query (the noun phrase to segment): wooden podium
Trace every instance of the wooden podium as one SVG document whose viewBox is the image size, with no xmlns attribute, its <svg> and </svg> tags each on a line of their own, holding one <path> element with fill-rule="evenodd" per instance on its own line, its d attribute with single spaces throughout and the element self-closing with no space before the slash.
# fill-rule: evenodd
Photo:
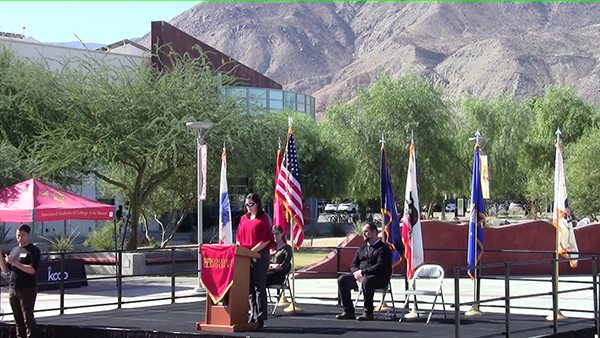
<svg viewBox="0 0 600 338">
<path fill-rule="evenodd" d="M 258 322 L 248 323 L 248 313 L 249 309 L 248 298 L 249 293 L 250 263 L 250 258 L 260 258 L 260 254 L 251 251 L 238 245 L 235 245 L 235 261 L 233 269 L 233 284 L 226 294 L 222 301 L 222 305 L 214 304 L 211 298 L 207 296 L 205 322 L 196 322 L 197 330 L 210 331 L 228 332 L 251 331 L 258 329 Z"/>
</svg>

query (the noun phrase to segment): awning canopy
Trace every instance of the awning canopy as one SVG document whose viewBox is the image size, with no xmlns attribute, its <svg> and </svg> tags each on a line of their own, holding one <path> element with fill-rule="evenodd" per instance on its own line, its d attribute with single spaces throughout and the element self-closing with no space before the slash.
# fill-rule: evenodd
<svg viewBox="0 0 600 338">
<path fill-rule="evenodd" d="M 113 220 L 114 216 L 114 206 L 101 203 L 57 188 L 42 182 L 34 179 L 31 179 L 0 190 L 0 222 L 21 222 L 52 221 L 73 219 L 82 220 Z"/>
</svg>

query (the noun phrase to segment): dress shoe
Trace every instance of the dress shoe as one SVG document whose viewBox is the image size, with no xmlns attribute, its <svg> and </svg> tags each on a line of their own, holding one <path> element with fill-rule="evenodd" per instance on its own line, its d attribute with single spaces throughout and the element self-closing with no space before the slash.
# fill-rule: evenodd
<svg viewBox="0 0 600 338">
<path fill-rule="evenodd" d="M 355 317 L 354 313 L 350 313 L 344 312 L 335 316 L 336 319 L 354 319 Z"/>
<path fill-rule="evenodd" d="M 374 320 L 373 314 L 370 314 L 365 312 L 361 315 L 357 317 L 356 316 L 356 320 L 361 321 L 370 321 Z"/>
</svg>

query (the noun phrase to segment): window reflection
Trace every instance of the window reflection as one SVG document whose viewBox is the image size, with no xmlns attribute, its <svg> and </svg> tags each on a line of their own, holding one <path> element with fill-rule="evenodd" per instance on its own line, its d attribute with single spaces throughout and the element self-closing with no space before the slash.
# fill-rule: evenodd
<svg viewBox="0 0 600 338">
<path fill-rule="evenodd" d="M 297 112 L 310 114 L 314 119 L 315 115 L 315 100 L 312 96 L 294 92 L 274 89 L 239 87 L 232 87 L 221 92 L 231 97 L 239 98 L 238 102 L 251 106 L 256 106 L 265 109 L 281 110 L 286 109 L 297 111 Z"/>
</svg>

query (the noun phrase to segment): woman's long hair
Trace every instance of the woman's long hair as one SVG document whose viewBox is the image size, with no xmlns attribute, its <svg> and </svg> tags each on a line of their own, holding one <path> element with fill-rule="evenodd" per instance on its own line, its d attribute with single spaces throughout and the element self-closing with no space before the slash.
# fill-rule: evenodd
<svg viewBox="0 0 600 338">
<path fill-rule="evenodd" d="M 282 226 L 278 225 L 274 225 L 276 226 L 273 226 L 273 230 L 278 232 L 284 236 L 282 236 L 283 242 L 287 244 L 286 235 L 285 237 L 285 232 L 283 230 Z"/>
<path fill-rule="evenodd" d="M 262 204 L 260 198 L 257 194 L 253 193 L 251 193 L 246 196 L 245 200 L 251 200 L 255 203 L 257 207 L 257 211 L 256 218 L 257 218 L 263 215 L 264 213 L 262 206 Z M 250 218 L 250 213 L 248 212 L 246 212 L 246 217 L 249 218 Z"/>
</svg>

